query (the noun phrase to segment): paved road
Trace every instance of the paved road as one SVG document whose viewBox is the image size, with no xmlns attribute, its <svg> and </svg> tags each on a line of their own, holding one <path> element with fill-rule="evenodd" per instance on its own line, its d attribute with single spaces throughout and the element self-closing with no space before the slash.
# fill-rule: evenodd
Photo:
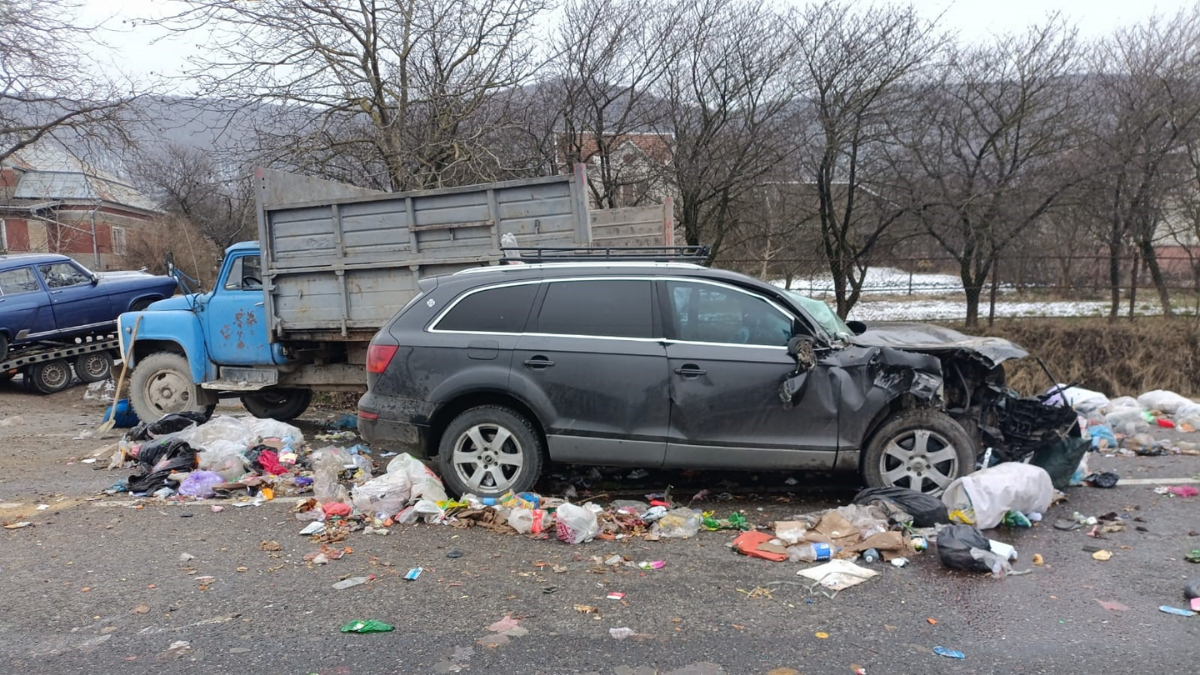
<svg viewBox="0 0 1200 675">
<path fill-rule="evenodd" d="M 35 527 L 0 531 L 0 660 L 0 672 L 27 673 L 410 673 L 765 673 L 785 667 L 805 674 L 850 672 L 854 663 L 871 673 L 958 673 L 1195 672 L 1200 653 L 1200 617 L 1182 618 L 1157 612 L 1159 604 L 1183 605 L 1181 587 L 1200 570 L 1182 557 L 1200 544 L 1200 499 L 1167 498 L 1146 487 L 1071 490 L 1069 503 L 1054 506 L 1046 519 L 1112 511 L 1146 520 L 1102 542 L 1043 524 L 1026 531 L 995 530 L 989 534 L 1017 546 L 1022 570 L 1037 552 L 1047 561 L 1028 575 L 998 580 L 948 571 L 928 552 L 903 569 L 879 566 L 881 576 L 829 599 L 798 584 L 797 565 L 748 559 L 728 551 L 729 533 L 705 533 L 685 541 L 593 542 L 578 546 L 480 530 L 421 525 L 394 528 L 389 536 L 351 535 L 352 554 L 324 566 L 310 567 L 302 557 L 315 550 L 284 502 L 212 513 L 206 505 L 132 507 L 129 499 L 81 501 L 119 477 L 70 460 L 96 447 L 96 441 L 72 441 L 78 420 L 95 420 L 99 408 L 76 389 L 46 399 L 0 390 L 0 418 L 20 413 L 26 424 L 0 430 L 0 520 L 29 519 Z M 731 501 L 702 503 L 721 512 L 738 507 L 756 524 L 848 501 L 856 488 L 851 482 L 808 475 L 797 489 L 782 490 L 779 477 L 740 477 Z M 1200 474 L 1200 458 L 1099 459 L 1128 477 L 1180 477 Z M 634 489 L 660 492 L 669 481 L 680 495 L 724 477 L 671 474 L 644 478 Z M 667 563 L 658 571 L 597 569 L 590 558 L 613 554 Z M 375 618 L 397 625 L 392 634 L 341 634 L 337 627 L 355 618 Z M 509 613 L 529 632 L 496 646 L 487 626 Z M 339 577 L 374 573 L 375 581 L 346 591 L 330 588 Z M 1115 552 L 1110 562 L 1096 562 L 1081 547 L 1100 544 Z M 961 662 L 932 654 L 938 644 L 967 654 Z M 638 636 L 619 642 L 608 634 L 612 627 L 630 627 Z M 1102 609 L 1096 599 L 1127 604 L 1124 613 Z M 416 582 L 400 578 L 413 565 L 426 568 Z M 575 604 L 596 605 L 600 614 L 580 614 Z M 627 593 L 623 603 L 604 599 L 611 590 Z M 768 588 L 771 597 L 746 597 L 754 588 Z M 264 542 L 277 541 L 281 551 L 262 550 Z"/>
</svg>

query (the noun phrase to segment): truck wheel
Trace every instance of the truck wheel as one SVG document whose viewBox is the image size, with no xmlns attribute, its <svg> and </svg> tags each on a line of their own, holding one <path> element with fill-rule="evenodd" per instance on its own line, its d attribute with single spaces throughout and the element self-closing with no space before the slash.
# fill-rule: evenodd
<svg viewBox="0 0 1200 675">
<path fill-rule="evenodd" d="M 84 383 L 92 383 L 110 379 L 114 362 L 111 354 L 107 352 L 94 352 L 77 356 L 74 362 L 75 373 Z"/>
<path fill-rule="evenodd" d="M 313 394 L 311 390 L 297 389 L 269 389 L 249 394 L 245 394 L 240 397 L 241 402 L 250 413 L 256 417 L 265 419 L 269 418 L 281 421 L 290 421 L 303 414 L 311 402 Z"/>
<path fill-rule="evenodd" d="M 135 413 L 142 422 L 153 422 L 170 413 L 190 411 L 211 415 L 215 405 L 205 405 L 193 380 L 187 360 L 184 356 L 173 352 L 156 352 L 138 361 L 130 378 L 130 399 Z"/>
<path fill-rule="evenodd" d="M 488 405 L 470 409 L 458 415 L 445 429 L 440 442 L 438 460 L 441 476 L 450 491 L 460 496 L 469 493 L 482 497 L 500 496 L 510 491 L 521 492 L 531 489 L 539 476 L 544 454 L 544 446 L 541 437 L 529 420 L 509 408 Z"/>
<path fill-rule="evenodd" d="M 4 361 L 8 354 L 9 348 L 9 344 L 8 339 L 6 335 L 0 332 L 0 361 Z"/>
<path fill-rule="evenodd" d="M 66 360 L 60 359 L 31 365 L 26 372 L 26 378 L 30 385 L 37 391 L 44 394 L 51 394 L 64 390 L 69 387 L 72 381 L 72 374 L 70 366 Z"/>
<path fill-rule="evenodd" d="M 868 487 L 902 487 L 937 496 L 956 478 L 970 473 L 974 469 L 975 446 L 961 426 L 952 418 L 939 410 L 918 409 L 899 412 L 883 424 L 867 444 L 863 460 L 863 476 Z"/>
</svg>

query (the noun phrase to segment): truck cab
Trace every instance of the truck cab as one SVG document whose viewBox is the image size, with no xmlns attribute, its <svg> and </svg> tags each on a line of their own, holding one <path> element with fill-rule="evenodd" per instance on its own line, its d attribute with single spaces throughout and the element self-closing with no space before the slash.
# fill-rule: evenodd
<svg viewBox="0 0 1200 675">
<path fill-rule="evenodd" d="M 288 420 L 303 413 L 311 399 L 311 390 L 280 388 L 279 368 L 290 364 L 281 344 L 270 342 L 264 309 L 265 297 L 261 268 L 261 255 L 257 242 L 242 242 L 228 248 L 212 291 L 181 295 L 151 304 L 144 311 L 123 313 L 120 318 L 120 335 L 123 353 L 128 355 L 133 374 L 130 379 L 130 398 L 135 411 L 142 420 L 152 420 L 172 412 L 201 411 L 210 413 L 221 396 L 238 396 L 249 411 L 257 416 Z"/>
</svg>

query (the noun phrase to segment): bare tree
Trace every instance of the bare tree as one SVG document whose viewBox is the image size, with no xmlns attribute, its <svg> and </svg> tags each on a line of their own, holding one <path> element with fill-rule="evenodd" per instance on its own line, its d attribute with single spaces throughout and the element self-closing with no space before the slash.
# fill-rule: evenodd
<svg viewBox="0 0 1200 675">
<path fill-rule="evenodd" d="M 204 149 L 169 144 L 161 153 L 142 157 L 134 167 L 140 181 L 150 189 L 164 211 L 190 223 L 220 251 L 239 241 L 254 238 L 256 207 L 249 171 L 221 168 Z"/>
<path fill-rule="evenodd" d="M 877 148 L 890 140 L 886 120 L 902 114 L 913 104 L 914 79 L 929 70 L 945 40 L 934 33 L 934 23 L 921 19 L 912 7 L 872 6 L 859 10 L 845 3 L 830 0 L 810 6 L 791 30 L 799 44 L 800 69 L 806 80 L 802 135 L 809 136 L 799 155 L 800 172 L 811 180 L 818 207 L 821 241 L 832 279 L 838 314 L 844 318 L 859 299 L 873 251 L 891 226 L 905 213 L 898 203 L 887 198 L 887 166 Z"/>
<path fill-rule="evenodd" d="M 67 146 L 95 145 L 103 148 L 130 143 L 126 128 L 129 113 L 128 103 L 136 97 L 129 85 L 110 75 L 81 55 L 80 44 L 92 40 L 97 27 L 80 23 L 77 18 L 80 3 L 74 0 L 4 0 L 0 5 L 0 162 L 19 150 L 45 139 L 53 139 Z"/>
<path fill-rule="evenodd" d="M 657 114 L 649 95 L 669 68 L 683 43 L 669 38 L 679 22 L 673 5 L 655 0 L 570 0 L 563 9 L 563 17 L 554 39 L 550 70 L 561 92 L 559 112 L 562 127 L 558 145 L 566 169 L 584 160 L 591 164 L 589 185 L 594 201 L 602 207 L 633 206 L 649 192 L 644 185 L 651 177 L 644 162 L 661 163 L 669 160 L 669 143 L 657 130 Z M 643 161 L 626 161 L 618 152 L 650 153 Z M 621 194 L 632 194 L 632 199 L 622 200 Z"/>
<path fill-rule="evenodd" d="M 896 131 L 899 149 L 892 153 L 894 178 L 906 188 L 912 212 L 918 216 L 926 232 L 957 262 L 966 297 L 966 324 L 976 326 L 981 293 L 1002 251 L 1055 207 L 1076 180 L 1065 172 L 1065 157 L 1078 141 L 1077 124 L 1078 50 L 1074 30 L 1055 17 L 1023 36 L 1000 36 L 992 46 L 963 49 L 951 54 L 940 81 L 921 89 L 919 96 L 924 105 Z"/>
<path fill-rule="evenodd" d="M 350 153 L 358 165 L 367 157 L 393 190 L 423 188 L 484 178 L 496 164 L 485 141 L 497 125 L 509 123 L 503 109 L 489 105 L 495 94 L 526 81 L 536 65 L 530 35 L 533 20 L 546 6 L 546 0 L 180 0 L 185 9 L 163 21 L 175 31 L 209 31 L 208 56 L 198 57 L 194 73 L 203 94 L 233 101 L 282 104 L 287 122 L 275 150 L 295 165 L 319 170 L 332 158 Z"/>
<path fill-rule="evenodd" d="M 1096 108 L 1100 111 L 1088 149 L 1098 170 L 1094 179 L 1108 225 L 1105 241 L 1109 254 L 1109 278 L 1111 290 L 1110 318 L 1115 318 L 1119 312 L 1123 249 L 1128 239 L 1138 252 L 1131 275 L 1131 295 L 1136 292 L 1136 272 L 1139 261 L 1151 276 L 1166 316 L 1172 315 L 1168 287 L 1155 251 L 1156 240 L 1173 192 L 1190 178 L 1187 148 L 1195 148 L 1200 136 L 1200 6 L 1169 17 L 1154 17 L 1145 23 L 1120 30 L 1099 45 L 1093 59 Z"/>
<path fill-rule="evenodd" d="M 677 220 L 689 245 L 709 244 L 715 258 L 725 239 L 743 223 L 737 203 L 788 158 L 794 146 L 786 136 L 784 121 L 796 91 L 789 72 L 796 44 L 779 26 L 787 19 L 763 2 L 734 2 L 730 0 L 694 0 L 678 7 L 680 24 L 671 37 L 682 45 L 656 90 L 663 109 L 664 124 L 673 136 L 674 150 L 669 170 L 670 182 L 678 193 Z"/>
</svg>

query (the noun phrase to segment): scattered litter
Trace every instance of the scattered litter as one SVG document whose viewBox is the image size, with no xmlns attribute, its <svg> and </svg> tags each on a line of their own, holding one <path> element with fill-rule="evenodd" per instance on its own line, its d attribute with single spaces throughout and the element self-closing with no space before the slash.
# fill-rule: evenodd
<svg viewBox="0 0 1200 675">
<path fill-rule="evenodd" d="M 331 586 L 336 590 L 342 590 L 367 583 L 375 577 L 372 575 L 370 576 L 366 576 L 350 577 L 335 583 Z"/>
<path fill-rule="evenodd" d="M 962 652 L 948 649 L 940 646 L 936 646 L 932 649 L 934 653 L 940 656 L 956 659 L 964 659 L 966 655 Z"/>
<path fill-rule="evenodd" d="M 1106 610 L 1119 612 L 1128 611 L 1129 607 L 1120 602 L 1112 601 L 1103 601 L 1096 598 L 1096 601 L 1102 608 Z"/>
<path fill-rule="evenodd" d="M 394 626 L 377 620 L 356 620 L 343 625 L 339 630 L 344 633 L 362 633 L 389 632 L 394 630 Z"/>
<path fill-rule="evenodd" d="M 624 592 L 611 592 L 606 595 L 606 599 L 619 601 L 624 599 L 626 595 Z"/>
<path fill-rule="evenodd" d="M 176 660 L 187 654 L 191 653 L 192 649 L 190 643 L 186 641 L 176 641 L 171 643 L 168 649 L 158 655 L 157 660 L 161 662 Z"/>
<path fill-rule="evenodd" d="M 1113 553 L 1110 550 L 1103 550 L 1095 551 L 1092 555 L 1092 559 L 1099 561 L 1108 561 L 1113 557 Z"/>
<path fill-rule="evenodd" d="M 1159 607 L 1159 611 L 1166 613 L 1184 617 L 1191 617 L 1197 615 L 1196 611 L 1163 605 Z"/>
<path fill-rule="evenodd" d="M 893 558 L 890 562 L 891 565 L 898 568 L 902 568 L 906 566 L 909 562 L 908 558 L 902 557 L 896 557 L 898 558 Z"/>
<path fill-rule="evenodd" d="M 22 416 L 14 416 L 0 420 L 0 428 L 14 427 L 23 425 L 25 422 Z"/>
<path fill-rule="evenodd" d="M 1167 490 L 1172 495 L 1185 498 L 1197 496 L 1200 492 L 1197 488 L 1189 485 L 1182 486 L 1176 486 L 1168 487 Z"/>
<path fill-rule="evenodd" d="M 798 575 L 812 580 L 822 586 L 836 592 L 854 586 L 878 575 L 878 572 L 857 565 L 849 561 L 839 559 L 814 567 L 798 571 Z"/>
<path fill-rule="evenodd" d="M 598 614 L 599 612 L 598 608 L 594 606 L 587 605 L 581 604 L 576 604 L 572 606 L 576 612 L 586 614 Z"/>
<path fill-rule="evenodd" d="M 999 525 L 1008 511 L 1045 513 L 1049 508 L 1053 499 L 1054 486 L 1048 473 L 1043 468 L 1016 462 L 1005 462 L 956 479 L 946 489 L 942 496 L 942 501 L 951 512 L 952 519 L 955 512 L 963 514 L 981 529 L 990 529 Z"/>
<path fill-rule="evenodd" d="M 615 628 L 610 628 L 609 633 L 612 637 L 618 640 L 623 640 L 636 635 L 636 632 L 627 627 L 617 627 Z"/>
<path fill-rule="evenodd" d="M 824 640 L 829 638 L 829 634 L 825 632 L 817 632 L 814 634 L 816 638 Z"/>
<path fill-rule="evenodd" d="M 1044 557 L 1040 554 L 1034 554 L 1032 557 L 1032 564 L 1036 566 L 1044 566 Z"/>
<path fill-rule="evenodd" d="M 316 535 L 324 533 L 326 529 L 326 525 L 322 522 L 314 521 L 305 526 L 299 533 L 301 535 Z"/>
<path fill-rule="evenodd" d="M 179 558 L 179 562 L 184 563 L 188 562 L 196 558 L 193 554 L 184 552 L 180 554 Z"/>
<path fill-rule="evenodd" d="M 654 561 L 643 561 L 637 564 L 639 568 L 645 570 L 657 570 L 665 567 L 665 561 L 659 560 Z"/>
<path fill-rule="evenodd" d="M 937 625 L 937 620 L 933 618 L 927 618 L 926 620 L 929 625 Z"/>
<path fill-rule="evenodd" d="M 519 627 L 519 620 L 512 618 L 510 614 L 506 614 L 503 618 L 492 624 L 487 627 L 487 630 L 494 632 L 503 633 Z"/>
<path fill-rule="evenodd" d="M 423 567 L 414 567 L 405 574 L 403 578 L 408 581 L 416 581 L 423 571 Z"/>
<path fill-rule="evenodd" d="M 33 523 L 28 521 L 20 521 L 22 522 L 17 522 L 3 525 L 4 529 L 8 529 L 11 530 L 24 528 L 29 527 L 33 525 Z"/>
</svg>

